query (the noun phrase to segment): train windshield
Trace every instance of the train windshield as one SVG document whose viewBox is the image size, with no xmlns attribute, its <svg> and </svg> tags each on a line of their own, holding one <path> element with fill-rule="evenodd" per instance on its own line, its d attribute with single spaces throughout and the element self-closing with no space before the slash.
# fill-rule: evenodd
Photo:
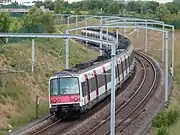
<svg viewBox="0 0 180 135">
<path fill-rule="evenodd" d="M 79 94 L 79 89 L 78 78 L 72 77 L 67 77 L 65 78 L 52 79 L 51 82 L 51 87 L 50 85 L 51 91 L 51 95 L 66 95 Z"/>
<path fill-rule="evenodd" d="M 50 95 L 55 96 L 59 94 L 58 83 L 58 79 L 52 79 L 50 82 Z"/>
</svg>

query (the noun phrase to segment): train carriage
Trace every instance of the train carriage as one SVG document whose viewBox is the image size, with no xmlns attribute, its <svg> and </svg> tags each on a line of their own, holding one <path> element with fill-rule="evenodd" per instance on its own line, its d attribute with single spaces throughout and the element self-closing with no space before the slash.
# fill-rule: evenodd
<svg viewBox="0 0 180 135">
<path fill-rule="evenodd" d="M 95 104 L 99 102 L 110 94 L 111 84 L 111 59 L 104 59 L 106 60 L 90 62 L 88 66 L 88 64 L 83 68 L 76 68 L 63 71 L 59 72 L 53 76 L 49 80 L 49 108 L 52 115 L 54 114 L 60 117 L 68 117 L 72 115 L 75 116 L 85 112 L 91 109 Z M 127 45 L 126 48 L 122 49 L 120 53 L 116 57 L 116 66 L 115 70 L 116 74 L 116 89 L 118 89 L 132 74 L 134 67 L 134 53 L 132 45 Z M 87 36 L 95 36 L 97 33 L 96 31 L 94 35 L 93 34 L 92 30 Z"/>
</svg>

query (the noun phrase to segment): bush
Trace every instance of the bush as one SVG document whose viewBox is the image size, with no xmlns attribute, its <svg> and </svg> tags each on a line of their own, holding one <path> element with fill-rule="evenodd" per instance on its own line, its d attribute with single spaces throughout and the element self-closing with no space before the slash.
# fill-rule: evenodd
<svg viewBox="0 0 180 135">
<path fill-rule="evenodd" d="M 176 122 L 177 122 L 177 117 L 178 119 L 179 114 L 177 110 L 167 110 L 169 111 L 164 111 L 157 115 L 153 122 L 153 126 L 159 128 L 164 127 L 168 127 L 172 125 Z"/>
<path fill-rule="evenodd" d="M 177 122 L 177 119 L 179 115 L 178 111 L 174 110 L 169 110 L 168 115 L 167 113 L 168 121 L 168 126 L 170 126 Z"/>
<path fill-rule="evenodd" d="M 168 129 L 165 127 L 160 127 L 162 128 L 158 128 L 157 133 L 156 135 L 168 135 L 169 133 Z"/>
</svg>

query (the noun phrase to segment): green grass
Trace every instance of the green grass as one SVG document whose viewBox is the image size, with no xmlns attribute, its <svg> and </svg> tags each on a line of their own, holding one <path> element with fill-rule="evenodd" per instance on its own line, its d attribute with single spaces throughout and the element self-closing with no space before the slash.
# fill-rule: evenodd
<svg viewBox="0 0 180 135">
<path fill-rule="evenodd" d="M 180 123 L 180 119 L 178 119 L 178 122 L 169 129 L 169 135 L 179 135 L 179 131 Z"/>
<path fill-rule="evenodd" d="M 5 45 L 5 51 L 0 53 L 0 68 L 3 68 L 17 70 L 23 70 L 27 72 L 21 73 L 16 73 L 0 74 L 0 118 L 4 118 L 0 120 L 0 134 L 7 130 L 7 124 L 11 124 L 15 128 L 23 125 L 28 122 L 33 120 L 35 116 L 35 99 L 36 95 L 39 95 L 42 102 L 40 102 L 40 115 L 42 116 L 48 113 L 47 109 L 48 103 L 47 105 L 48 97 L 48 78 L 54 73 L 61 70 L 65 67 L 65 43 L 63 39 L 35 39 L 35 72 L 31 73 L 31 40 L 25 40 L 18 43 L 11 44 Z M 89 50 L 78 43 L 70 41 L 70 66 L 74 66 L 74 65 L 84 61 L 95 58 L 99 54 L 93 50 Z"/>
<path fill-rule="evenodd" d="M 26 106 L 23 110 L 24 115 L 14 117 L 13 119 L 9 121 L 11 125 L 15 128 L 22 126 L 30 121 L 35 120 L 36 118 L 36 105 L 34 104 L 30 104 Z M 44 116 L 46 115 L 44 114 L 48 114 L 48 102 L 46 101 L 40 101 L 40 104 L 38 108 L 38 118 Z"/>
</svg>

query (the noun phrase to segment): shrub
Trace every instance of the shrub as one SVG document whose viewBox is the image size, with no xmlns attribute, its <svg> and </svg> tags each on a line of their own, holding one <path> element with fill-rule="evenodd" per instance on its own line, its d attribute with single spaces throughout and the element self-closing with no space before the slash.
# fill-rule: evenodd
<svg viewBox="0 0 180 135">
<path fill-rule="evenodd" d="M 153 126 L 158 128 L 171 126 L 172 125 L 176 122 L 177 122 L 177 117 L 178 119 L 179 114 L 177 110 L 167 110 L 169 111 L 164 111 L 158 114 L 155 118 L 153 122 Z"/>
<path fill-rule="evenodd" d="M 177 122 L 178 115 L 179 117 L 178 111 L 174 110 L 169 110 L 167 115 L 168 119 L 168 126 L 170 126 Z"/>
<path fill-rule="evenodd" d="M 162 128 L 158 128 L 157 133 L 156 135 L 168 135 L 169 133 L 168 129 L 165 127 L 160 127 Z"/>
</svg>

